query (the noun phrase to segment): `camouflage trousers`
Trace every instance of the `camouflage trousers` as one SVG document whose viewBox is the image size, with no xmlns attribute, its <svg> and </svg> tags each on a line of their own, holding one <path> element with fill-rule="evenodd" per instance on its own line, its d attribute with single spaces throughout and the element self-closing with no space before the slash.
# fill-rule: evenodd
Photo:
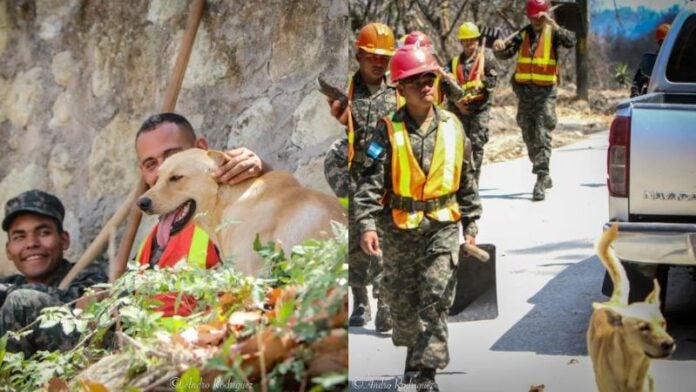
<svg viewBox="0 0 696 392">
<path fill-rule="evenodd" d="M 551 132 L 555 129 L 557 120 L 556 113 L 557 90 L 555 86 L 549 87 L 543 87 L 530 84 L 522 85 L 512 82 L 513 89 L 518 99 L 517 122 L 521 129 L 523 138 L 526 145 L 529 158 L 533 165 L 532 172 L 536 174 L 543 173 L 548 174 L 551 151 Z"/>
<path fill-rule="evenodd" d="M 0 310 L 0 337 L 8 331 L 17 331 L 34 321 L 40 314 L 41 309 L 48 307 L 61 306 L 61 302 L 47 294 L 39 291 L 28 289 L 16 289 L 8 294 Z M 70 349 L 78 342 L 80 335 L 77 331 L 68 335 L 64 334 L 60 323 L 49 328 L 40 328 L 38 323 L 33 326 L 32 333 L 23 337 L 18 341 L 14 339 L 8 339 L 7 350 L 13 352 L 24 352 L 26 358 L 41 350 L 46 351 L 53 351 L 58 350 L 65 351 Z"/>
<path fill-rule="evenodd" d="M 488 126 L 490 115 L 489 110 L 485 110 L 477 114 L 465 115 L 458 112 L 457 116 L 462 123 L 466 135 L 471 142 L 475 171 L 475 178 L 478 184 L 480 176 L 484 153 L 484 146 L 489 140 L 489 130 Z"/>
<path fill-rule="evenodd" d="M 407 346 L 412 355 L 407 366 L 414 367 L 445 368 L 449 362 L 447 316 L 454 298 L 457 281 L 456 275 L 458 260 L 458 229 L 456 223 L 443 223 L 425 218 L 419 228 L 412 230 L 401 230 L 392 223 L 385 222 L 383 226 L 384 230 L 384 271 L 382 297 L 390 308 L 393 320 L 392 339 L 395 346 Z"/>
<path fill-rule="evenodd" d="M 349 231 L 348 254 L 349 276 L 349 286 L 356 288 L 363 288 L 373 283 L 373 296 L 378 299 L 382 272 L 382 260 L 378 257 L 369 256 L 363 252 L 360 246 L 360 234 L 355 219 L 353 206 L 349 204 Z M 324 170 L 326 181 L 338 197 L 348 197 L 351 201 L 355 186 L 355 180 L 351 178 L 347 164 L 347 137 L 334 142 L 327 153 L 324 163 Z"/>
<path fill-rule="evenodd" d="M 383 264 L 382 257 L 371 256 L 365 253 L 360 246 L 361 233 L 355 220 L 355 210 L 351 204 L 349 211 L 349 232 L 348 255 L 349 277 L 349 286 L 355 288 L 362 288 L 372 284 L 373 288 L 373 297 L 377 299 L 379 297 L 383 272 Z M 381 238 L 383 238 L 380 228 L 380 222 L 378 222 L 378 232 Z"/>
</svg>

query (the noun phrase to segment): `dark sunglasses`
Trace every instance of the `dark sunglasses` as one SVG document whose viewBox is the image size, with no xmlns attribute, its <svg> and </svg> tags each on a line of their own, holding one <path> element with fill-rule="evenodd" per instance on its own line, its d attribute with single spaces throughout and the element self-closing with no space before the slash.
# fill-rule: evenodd
<svg viewBox="0 0 696 392">
<path fill-rule="evenodd" d="M 437 75 L 434 73 L 423 73 L 406 78 L 399 81 L 403 84 L 408 85 L 412 85 L 417 84 L 420 86 L 433 86 L 435 82 Z"/>
</svg>

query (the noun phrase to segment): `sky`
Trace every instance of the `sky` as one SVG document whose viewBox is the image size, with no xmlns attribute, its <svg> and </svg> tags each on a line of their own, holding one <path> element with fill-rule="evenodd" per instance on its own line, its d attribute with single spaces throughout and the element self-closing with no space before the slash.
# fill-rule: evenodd
<svg viewBox="0 0 696 392">
<path fill-rule="evenodd" d="M 667 9 L 676 4 L 681 5 L 685 4 L 686 0 L 615 0 L 617 7 L 631 7 L 636 8 L 640 6 L 657 10 Z M 590 4 L 593 11 L 597 10 L 608 9 L 614 9 L 614 0 L 590 0 Z"/>
</svg>

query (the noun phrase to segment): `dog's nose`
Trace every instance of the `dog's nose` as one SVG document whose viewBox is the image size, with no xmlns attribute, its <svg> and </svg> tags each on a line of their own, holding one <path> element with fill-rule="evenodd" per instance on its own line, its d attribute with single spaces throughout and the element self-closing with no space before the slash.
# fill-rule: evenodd
<svg viewBox="0 0 696 392">
<path fill-rule="evenodd" d="M 666 352 L 670 352 L 674 350 L 675 346 L 675 344 L 673 340 L 669 340 L 661 343 L 661 348 Z"/>
<path fill-rule="evenodd" d="M 152 200 L 147 197 L 142 197 L 138 199 L 136 204 L 137 204 L 140 209 L 145 212 L 149 212 L 152 206 Z"/>
</svg>

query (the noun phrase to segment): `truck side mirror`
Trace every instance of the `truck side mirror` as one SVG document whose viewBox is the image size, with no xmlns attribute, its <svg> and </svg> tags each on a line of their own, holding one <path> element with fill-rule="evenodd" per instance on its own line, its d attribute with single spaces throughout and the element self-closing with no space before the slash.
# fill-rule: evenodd
<svg viewBox="0 0 696 392">
<path fill-rule="evenodd" d="M 650 77 L 656 60 L 657 55 L 653 53 L 643 53 L 639 67 L 640 73 L 647 77 Z"/>
</svg>

